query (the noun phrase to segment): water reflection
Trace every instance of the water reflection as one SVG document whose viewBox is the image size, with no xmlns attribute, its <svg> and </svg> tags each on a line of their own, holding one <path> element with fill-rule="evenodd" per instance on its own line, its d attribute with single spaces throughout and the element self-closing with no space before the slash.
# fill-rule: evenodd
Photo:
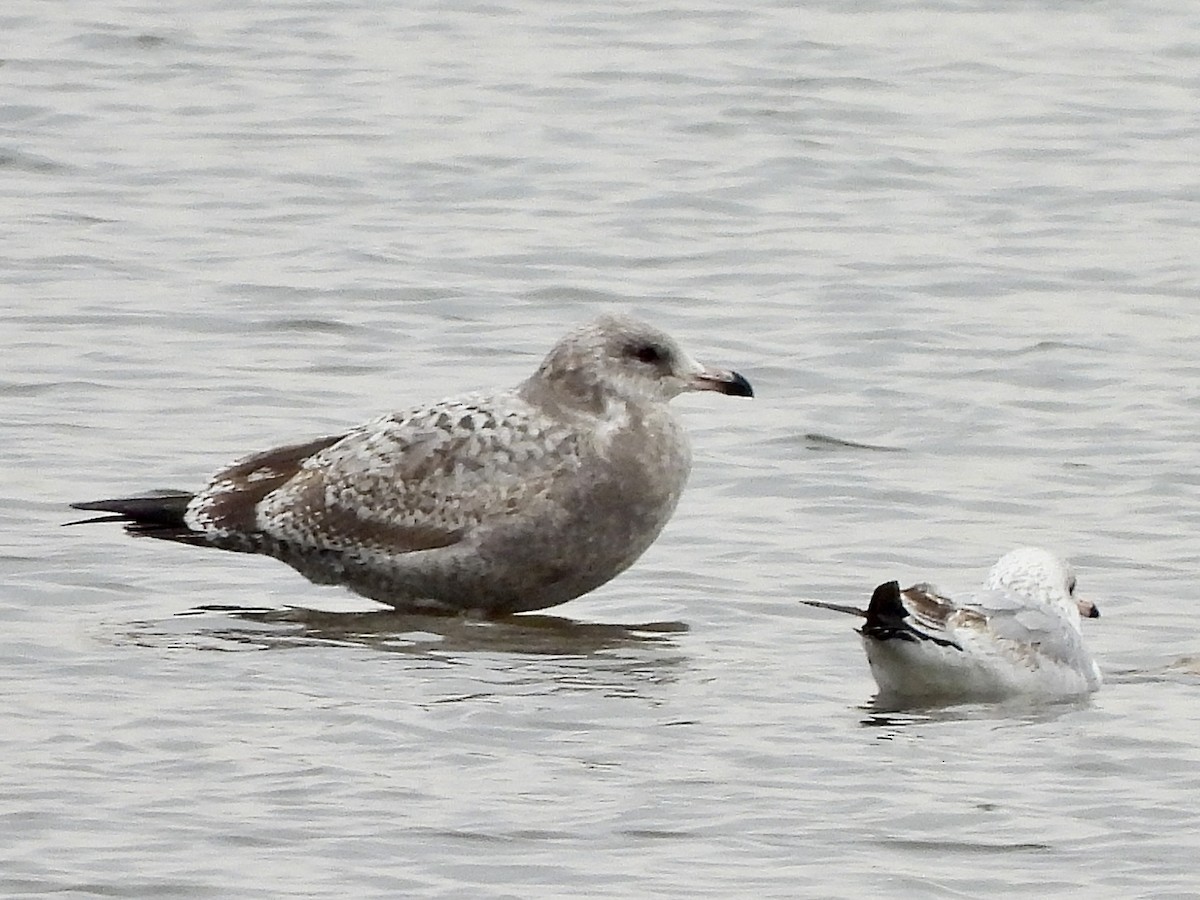
<svg viewBox="0 0 1200 900">
<path fill-rule="evenodd" d="M 1003 721 L 1012 724 L 1026 725 L 1053 721 L 1068 713 L 1091 706 L 1091 697 L 1063 700 L 1043 701 L 1026 698 L 1016 698 L 999 702 L 901 704 L 890 698 L 877 694 L 866 703 L 855 708 L 866 713 L 860 721 L 860 726 L 882 730 L 878 738 L 885 740 L 892 739 L 907 729 L 922 725 L 953 722 Z"/>
<path fill-rule="evenodd" d="M 1200 656 L 1185 656 L 1177 659 L 1165 667 L 1165 672 L 1176 675 L 1195 676 L 1200 676 Z"/>
<path fill-rule="evenodd" d="M 164 623 L 140 623 L 130 636 L 185 638 L 190 634 L 198 639 L 191 646 L 217 650 L 277 649 L 324 644 L 344 644 L 418 655 L 468 653 L 472 652 L 581 657 L 618 649 L 675 647 L 673 637 L 689 630 L 683 622 L 655 622 L 627 624 L 581 622 L 558 616 L 527 614 L 494 620 L 398 613 L 389 609 L 360 612 L 333 612 L 300 608 L 252 608 L 216 605 L 200 607 L 177 615 L 171 628 Z M 186 622 L 186 634 L 173 627 Z"/>
<path fill-rule="evenodd" d="M 339 646 L 398 654 L 412 660 L 418 669 L 468 667 L 469 676 L 483 694 L 601 690 L 611 696 L 644 696 L 647 686 L 674 682 L 687 660 L 674 639 L 689 630 L 683 622 L 653 622 L 630 624 L 582 622 L 556 616 L 524 614 L 499 620 L 403 614 L 389 610 L 362 612 L 334 612 L 297 608 L 248 608 L 232 606 L 204 606 L 162 620 L 129 623 L 117 639 L 142 647 L 231 652 Z M 469 695 L 452 694 L 446 700 L 469 699 Z"/>
</svg>

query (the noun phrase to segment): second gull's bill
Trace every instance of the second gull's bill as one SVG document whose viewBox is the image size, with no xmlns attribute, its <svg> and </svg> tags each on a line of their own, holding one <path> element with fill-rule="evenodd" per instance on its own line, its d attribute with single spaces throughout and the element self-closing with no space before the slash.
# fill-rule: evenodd
<svg viewBox="0 0 1200 900">
<path fill-rule="evenodd" d="M 1055 699 L 1081 696 L 1100 689 L 1101 671 L 1084 646 L 1080 618 L 1100 615 L 1094 603 L 1075 597 L 1076 578 L 1070 565 L 1044 549 L 1025 547 L 1007 553 L 992 567 L 983 590 L 951 599 L 931 584 L 921 583 L 902 591 L 894 580 L 877 587 L 866 610 L 816 601 L 804 601 L 810 605 L 853 613 L 866 619 L 859 632 L 882 700 L 900 701 L 997 700 L 1015 696 Z"/>
<path fill-rule="evenodd" d="M 702 367 L 665 333 L 630 317 L 607 315 L 566 335 L 550 352 L 534 374 L 515 389 L 463 396 L 382 416 L 346 432 L 256 453 L 216 472 L 198 492 L 156 491 L 136 497 L 71 504 L 74 508 L 111 514 L 86 521 L 119 521 L 131 534 L 271 556 L 288 564 L 316 583 L 341 584 L 360 594 L 405 611 L 470 612 L 494 616 L 555 606 L 600 586 L 630 566 L 653 542 L 674 511 L 690 470 L 690 450 L 686 435 L 666 404 L 684 391 L 712 391 L 742 397 L 754 396 L 749 382 L 734 371 Z"/>
</svg>

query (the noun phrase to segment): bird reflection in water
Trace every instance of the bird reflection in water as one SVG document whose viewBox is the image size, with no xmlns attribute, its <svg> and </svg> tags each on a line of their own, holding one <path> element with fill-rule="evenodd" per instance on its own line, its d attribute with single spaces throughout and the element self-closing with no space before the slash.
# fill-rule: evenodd
<svg viewBox="0 0 1200 900">
<path fill-rule="evenodd" d="M 687 659 L 680 651 L 676 638 L 689 630 L 685 623 L 673 621 L 626 624 L 583 622 L 557 616 L 529 614 L 493 619 L 404 614 L 389 610 L 357 612 L 332 612 L 293 607 L 257 608 L 215 605 L 196 608 L 161 621 L 133 623 L 125 632 L 125 639 L 138 645 L 208 651 L 276 650 L 334 646 L 357 647 L 397 654 L 420 661 L 421 666 L 457 666 L 467 662 L 482 662 L 485 668 L 505 672 L 504 681 L 519 671 L 518 680 L 531 679 L 553 689 L 600 689 L 621 694 L 639 692 L 646 684 L 673 682 Z"/>
<path fill-rule="evenodd" d="M 673 646 L 672 637 L 689 629 L 683 622 L 654 622 L 630 625 L 581 622 L 558 616 L 527 614 L 497 619 L 408 614 L 387 610 L 356 612 L 332 612 L 292 607 L 282 609 L 205 606 L 183 613 L 179 617 L 207 617 L 219 620 L 201 628 L 209 636 L 264 649 L 322 643 L 344 643 L 418 654 L 434 651 L 445 653 L 480 651 L 484 652 L 581 656 L 628 647 Z"/>
<path fill-rule="evenodd" d="M 977 721 L 996 721 L 1019 726 L 1052 721 L 1068 713 L 1088 706 L 1091 700 L 1087 697 L 1051 700 L 1038 700 L 1027 698 L 1016 698 L 996 703 L 979 702 L 975 703 L 952 702 L 936 703 L 899 703 L 893 698 L 882 698 L 877 696 L 853 709 L 864 714 L 859 724 L 866 728 L 879 729 L 878 739 L 890 740 L 917 726 L 941 723 Z"/>
</svg>

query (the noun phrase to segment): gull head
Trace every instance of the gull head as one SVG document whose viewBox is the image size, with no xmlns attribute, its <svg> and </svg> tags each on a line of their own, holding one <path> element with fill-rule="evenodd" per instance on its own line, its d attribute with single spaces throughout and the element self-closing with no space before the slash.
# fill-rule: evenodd
<svg viewBox="0 0 1200 900">
<path fill-rule="evenodd" d="M 1079 617 L 1094 618 L 1099 616 L 1099 611 L 1094 602 L 1076 596 L 1076 576 L 1070 564 L 1042 548 L 1025 547 L 1011 551 L 1002 557 L 991 569 L 987 581 L 987 588 L 1005 589 L 1039 603 L 1056 608 L 1076 622 Z"/>
<path fill-rule="evenodd" d="M 745 378 L 731 370 L 706 367 L 696 361 L 663 331 L 629 316 L 607 314 L 571 332 L 552 349 L 524 389 L 535 394 L 548 391 L 559 400 L 565 399 L 601 411 L 613 400 L 637 403 L 656 402 L 664 403 L 686 391 L 714 391 L 734 396 L 753 397 L 753 389 Z"/>
</svg>

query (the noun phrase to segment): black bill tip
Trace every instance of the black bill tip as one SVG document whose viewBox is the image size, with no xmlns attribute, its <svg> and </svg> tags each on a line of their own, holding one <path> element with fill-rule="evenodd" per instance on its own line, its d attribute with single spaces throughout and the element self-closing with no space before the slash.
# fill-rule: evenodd
<svg viewBox="0 0 1200 900">
<path fill-rule="evenodd" d="M 728 395 L 733 396 L 746 397 L 750 398 L 754 397 L 754 391 L 749 381 L 739 373 L 735 372 L 729 372 L 730 378 L 721 388 L 722 392 Z"/>
</svg>

